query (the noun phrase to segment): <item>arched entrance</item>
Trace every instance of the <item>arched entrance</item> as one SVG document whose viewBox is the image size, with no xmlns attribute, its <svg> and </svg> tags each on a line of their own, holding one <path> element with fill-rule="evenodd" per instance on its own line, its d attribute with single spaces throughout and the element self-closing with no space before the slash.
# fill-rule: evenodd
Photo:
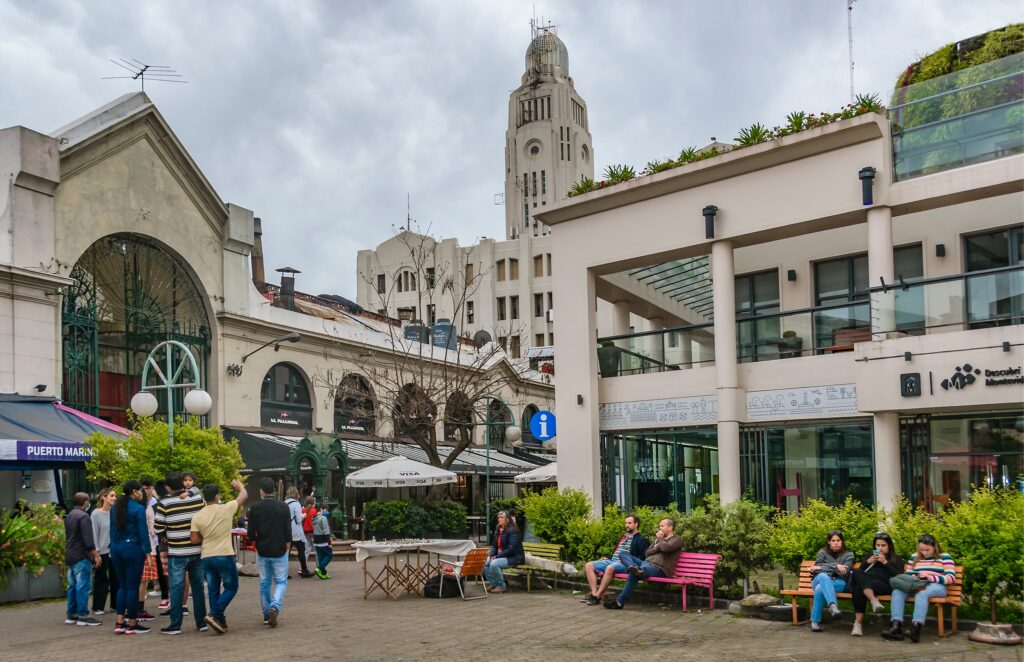
<svg viewBox="0 0 1024 662">
<path fill-rule="evenodd" d="M 74 282 L 65 294 L 62 312 L 63 400 L 69 405 L 120 425 L 127 424 L 126 412 L 131 398 L 140 388 L 140 376 L 148 353 L 163 340 L 177 340 L 189 348 L 199 363 L 201 380 L 205 385 L 211 348 L 211 327 L 205 304 L 205 297 L 190 275 L 183 261 L 167 249 L 142 235 L 116 234 L 99 239 L 79 258 L 70 275 Z M 174 411 L 183 411 L 183 393 L 177 393 Z M 158 415 L 165 412 L 165 403 L 161 397 Z"/>
<path fill-rule="evenodd" d="M 338 387 L 335 399 L 335 408 L 334 417 L 336 433 L 345 432 L 355 432 L 363 434 L 376 434 L 376 407 L 372 388 L 367 380 L 363 376 L 353 373 L 344 376 Z"/>
</svg>

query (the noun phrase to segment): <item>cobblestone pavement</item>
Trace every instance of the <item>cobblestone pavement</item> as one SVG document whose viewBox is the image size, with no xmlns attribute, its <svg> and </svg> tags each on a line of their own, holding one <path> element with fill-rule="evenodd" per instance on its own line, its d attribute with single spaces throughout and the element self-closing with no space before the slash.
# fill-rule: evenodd
<svg viewBox="0 0 1024 662">
<path fill-rule="evenodd" d="M 421 599 L 411 593 L 394 602 L 378 594 L 363 600 L 361 566 L 350 562 L 331 565 L 333 580 L 298 579 L 295 563 L 278 629 L 264 627 L 258 605 L 257 578 L 242 577 L 240 591 L 227 611 L 231 629 L 224 635 L 197 632 L 187 616 L 183 635 L 174 637 L 158 634 L 168 619 L 157 618 L 152 632 L 144 636 L 114 636 L 112 615 L 103 616 L 104 627 L 63 626 L 64 603 L 53 601 L 0 608 L 0 660 L 82 660 L 161 659 L 153 655 L 182 660 L 244 659 L 251 660 L 395 660 L 503 658 L 517 660 L 636 659 L 653 660 L 831 660 L 943 660 L 1023 660 L 1021 648 L 1001 648 L 972 643 L 962 633 L 938 642 L 934 629 L 927 631 L 920 644 L 884 641 L 879 637 L 880 625 L 870 624 L 863 638 L 849 637 L 849 622 L 826 626 L 826 632 L 813 635 L 807 627 L 728 616 L 724 611 L 682 614 L 677 607 L 630 606 L 621 612 L 586 606 L 567 592 L 517 590 L 475 601 Z M 150 597 L 148 607 L 155 612 L 156 600 Z"/>
</svg>

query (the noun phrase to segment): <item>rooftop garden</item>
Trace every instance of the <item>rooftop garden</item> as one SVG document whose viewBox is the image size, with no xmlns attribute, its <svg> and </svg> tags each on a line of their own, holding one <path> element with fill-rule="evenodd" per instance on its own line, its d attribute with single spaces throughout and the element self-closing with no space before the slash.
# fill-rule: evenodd
<svg viewBox="0 0 1024 662">
<path fill-rule="evenodd" d="M 1020 69 L 1018 62 L 1009 58 L 1024 51 L 1024 24 L 1017 23 L 945 46 L 909 66 L 900 75 L 889 106 L 905 106 L 909 100 L 933 95 L 928 86 L 918 85 L 927 80 L 938 89 L 951 86 L 955 89 L 975 85 L 973 89 L 900 111 L 901 126 L 894 126 L 894 135 L 913 126 L 961 116 L 980 107 L 1005 106 L 1006 115 L 996 119 L 1012 128 L 1021 124 L 1020 100 L 1022 96 L 1021 76 L 1012 74 Z M 714 143 L 706 148 L 686 147 L 677 156 L 650 161 L 638 172 L 633 166 L 625 164 L 610 165 L 605 168 L 602 179 L 581 178 L 567 194 L 572 197 L 716 156 L 868 113 L 884 111 L 879 95 L 862 95 L 836 112 L 815 113 L 796 111 L 789 113 L 781 125 L 770 128 L 758 122 L 740 129 L 732 144 Z M 931 157 L 942 162 L 931 167 L 938 168 L 969 162 L 964 158 Z M 915 136 L 911 142 L 926 145 L 935 140 L 935 136 Z M 1001 151 L 993 149 L 991 153 L 1006 153 L 1007 136 L 999 135 Z M 978 83 L 995 78 L 998 83 L 977 89 Z M 971 68 L 960 76 L 950 75 Z M 914 172 L 925 173 L 928 169 L 918 168 Z M 912 85 L 917 92 L 907 92 Z M 1002 61 L 1001 65 L 987 64 Z"/>
</svg>

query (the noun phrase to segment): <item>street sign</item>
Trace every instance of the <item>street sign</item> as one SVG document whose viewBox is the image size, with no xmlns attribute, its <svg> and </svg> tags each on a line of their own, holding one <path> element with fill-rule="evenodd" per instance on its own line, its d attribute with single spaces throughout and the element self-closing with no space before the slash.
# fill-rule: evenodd
<svg viewBox="0 0 1024 662">
<path fill-rule="evenodd" d="M 554 414 L 548 411 L 539 411 L 532 416 L 530 420 L 530 430 L 533 437 L 539 441 L 547 441 L 556 436 L 556 419 Z"/>
</svg>

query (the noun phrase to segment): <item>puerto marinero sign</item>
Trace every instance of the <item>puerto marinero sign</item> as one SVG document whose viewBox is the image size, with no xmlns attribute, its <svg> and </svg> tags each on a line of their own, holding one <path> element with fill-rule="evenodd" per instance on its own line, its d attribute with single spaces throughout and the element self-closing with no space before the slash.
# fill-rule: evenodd
<svg viewBox="0 0 1024 662">
<path fill-rule="evenodd" d="M 91 455 L 89 450 L 83 443 L 77 442 L 1 439 L 0 439 L 0 460 L 12 461 L 65 462 L 85 462 Z"/>
</svg>

